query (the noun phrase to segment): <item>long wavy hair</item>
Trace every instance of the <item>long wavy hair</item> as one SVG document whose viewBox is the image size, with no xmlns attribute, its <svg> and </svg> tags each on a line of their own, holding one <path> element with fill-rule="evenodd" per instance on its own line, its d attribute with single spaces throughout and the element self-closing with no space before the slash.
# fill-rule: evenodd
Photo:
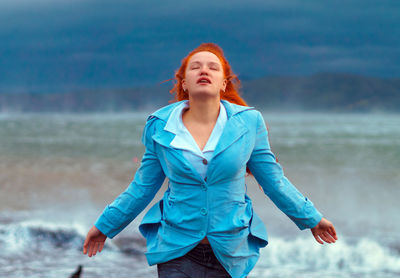
<svg viewBox="0 0 400 278">
<path fill-rule="evenodd" d="M 227 84 L 225 90 L 225 92 L 221 90 L 220 93 L 220 98 L 239 105 L 248 106 L 246 102 L 241 97 L 239 93 L 239 89 L 241 86 L 240 81 L 237 76 L 237 75 L 233 73 L 231 67 L 225 57 L 223 51 L 221 47 L 214 43 L 203 43 L 190 52 L 187 56 L 182 59 L 181 66 L 176 70 L 174 78 L 176 82 L 174 86 L 170 91 L 171 94 L 175 94 L 173 99 L 169 101 L 170 103 L 187 99 L 189 99 L 188 92 L 185 92 L 182 87 L 182 81 L 185 77 L 185 73 L 188 62 L 193 55 L 199 52 L 204 51 L 208 51 L 216 55 L 219 59 L 222 65 L 223 69 L 224 76 L 227 80 Z"/>
<path fill-rule="evenodd" d="M 224 55 L 223 51 L 221 47 L 214 43 L 202 43 L 196 48 L 190 52 L 187 56 L 182 59 L 181 65 L 175 73 L 175 77 L 166 81 L 174 79 L 176 82 L 174 86 L 170 91 L 171 94 L 175 94 L 173 99 L 168 102 L 170 103 L 189 99 L 188 92 L 185 92 L 182 87 L 182 81 L 185 77 L 185 73 L 188 62 L 193 55 L 198 52 L 204 51 L 208 51 L 216 55 L 219 59 L 221 63 L 223 68 L 224 76 L 227 80 L 225 91 L 220 90 L 220 98 L 239 105 L 248 106 L 244 99 L 240 96 L 239 92 L 239 88 L 241 87 L 240 81 L 236 74 L 234 74 L 230 65 Z M 249 175 L 253 175 L 250 170 L 246 165 L 246 171 Z"/>
</svg>

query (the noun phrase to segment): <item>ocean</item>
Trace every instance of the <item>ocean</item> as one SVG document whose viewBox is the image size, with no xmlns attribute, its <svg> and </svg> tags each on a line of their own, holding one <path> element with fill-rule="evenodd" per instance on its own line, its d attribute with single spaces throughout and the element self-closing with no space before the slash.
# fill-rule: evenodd
<svg viewBox="0 0 400 278">
<path fill-rule="evenodd" d="M 127 228 L 112 240 L 107 239 L 104 251 L 90 258 L 82 254 L 82 245 L 88 231 L 104 208 L 129 185 L 140 162 L 144 149 L 140 139 L 148 113 L 94 114 L 70 114 L 44 113 L 40 114 L 0 114 L 0 277 L 69 277 L 81 264 L 83 277 L 156 277 L 156 266 L 148 266 L 144 253 L 146 249 L 145 242 L 137 228 L 146 210 L 139 215 Z M 301 231 L 262 193 L 253 177 L 247 177 L 248 194 L 253 200 L 254 209 L 264 222 L 269 235 L 269 245 L 260 250 L 260 259 L 248 277 L 364 277 L 383 278 L 400 277 L 400 223 L 399 213 L 400 185 L 400 114 L 281 113 L 264 111 L 263 115 L 268 127 L 271 146 L 288 179 L 306 196 L 310 199 L 321 213 L 335 225 L 338 238 L 337 243 L 321 245 L 315 241 L 309 229 Z M 166 188 L 165 184 L 147 208 L 160 199 Z"/>
</svg>

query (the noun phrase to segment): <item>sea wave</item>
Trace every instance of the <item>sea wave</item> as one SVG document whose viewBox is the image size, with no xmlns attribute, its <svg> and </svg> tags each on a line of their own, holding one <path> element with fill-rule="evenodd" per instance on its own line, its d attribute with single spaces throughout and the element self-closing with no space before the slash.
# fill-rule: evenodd
<svg viewBox="0 0 400 278">
<path fill-rule="evenodd" d="M 248 277 L 396 277 L 400 275 L 400 245 L 398 241 L 381 242 L 375 239 L 365 237 L 355 238 L 342 236 L 336 243 L 320 245 L 311 237 L 300 236 L 290 240 L 278 237 L 270 237 L 268 247 L 261 249 L 259 262 Z M 55 251 L 63 250 L 70 253 L 70 258 L 75 258 L 77 254 L 82 252 L 82 247 L 88 228 L 78 223 L 57 224 L 53 222 L 42 220 L 24 220 L 16 222 L 2 218 L 0 222 L 0 247 L 3 251 L 0 257 L 3 261 L 10 261 L 21 257 L 33 259 L 31 254 L 36 254 L 38 258 L 35 264 L 39 265 L 40 257 L 47 257 Z M 145 240 L 137 233 L 127 237 L 119 235 L 115 239 L 107 241 L 102 256 L 106 255 L 102 260 L 120 261 L 121 257 L 134 257 L 142 262 L 143 269 L 148 267 L 144 260 Z M 12 274 L 12 265 L 7 267 Z M 129 262 L 125 267 L 129 270 Z"/>
<path fill-rule="evenodd" d="M 262 250 L 260 260 L 255 271 L 262 277 L 288 277 L 297 273 L 295 277 L 303 277 L 298 275 L 308 273 L 304 277 L 398 277 L 400 274 L 400 247 L 397 242 L 388 244 L 384 244 L 373 239 L 364 237 L 356 238 L 341 238 L 333 244 L 329 244 L 319 245 L 312 236 L 307 238 L 301 237 L 291 240 L 287 240 L 280 238 L 271 238 L 268 246 Z"/>
<path fill-rule="evenodd" d="M 81 251 L 88 229 L 85 225 L 74 223 L 63 224 L 48 222 L 41 220 L 30 220 L 17 223 L 8 223 L 0 220 L 0 246 L 3 250 L 7 250 L 8 257 L 29 250 L 45 250 L 50 251 L 54 249 L 62 248 L 66 250 L 71 249 Z M 144 239 L 139 237 L 139 235 L 135 235 L 130 237 L 120 237 L 111 241 L 106 241 L 104 248 L 108 252 L 120 252 L 129 255 L 143 255 L 145 244 Z"/>
</svg>

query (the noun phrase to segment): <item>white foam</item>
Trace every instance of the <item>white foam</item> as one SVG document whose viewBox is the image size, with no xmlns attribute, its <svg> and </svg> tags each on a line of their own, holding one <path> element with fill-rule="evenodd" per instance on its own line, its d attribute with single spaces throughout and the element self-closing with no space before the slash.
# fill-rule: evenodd
<svg viewBox="0 0 400 278">
<path fill-rule="evenodd" d="M 256 267 L 259 273 L 263 273 L 267 269 L 268 274 L 274 273 L 278 273 L 282 274 L 282 271 L 288 271 L 293 274 L 299 271 L 336 273 L 340 272 L 355 273 L 368 273 L 377 272 L 400 273 L 400 257 L 397 251 L 381 244 L 374 240 L 367 238 L 361 238 L 354 240 L 341 238 L 333 244 L 327 244 L 321 245 L 315 241 L 313 237 L 307 238 L 300 237 L 289 241 L 279 238 L 270 238 L 268 246 L 260 251 L 261 255 Z"/>
<path fill-rule="evenodd" d="M 261 255 L 259 261 L 249 277 L 353 277 L 351 275 L 367 277 L 377 277 L 381 274 L 385 277 L 394 277 L 400 273 L 400 256 L 399 251 L 373 239 L 364 237 L 358 238 L 346 238 L 342 236 L 336 243 L 320 245 L 311 237 L 299 237 L 289 240 L 277 237 L 270 237 L 268 246 L 260 251 Z M 52 248 L 58 248 L 54 245 L 42 244 L 35 245 L 37 241 L 41 241 L 41 235 L 32 238 L 31 229 L 41 229 L 45 232 L 55 232 L 77 234 L 76 241 L 82 241 L 86 235 L 87 228 L 83 223 L 73 222 L 58 223 L 37 219 L 31 219 L 17 223 L 0 224 L 0 231 L 1 237 L 0 244 L 5 252 L 0 258 L 11 260 L 20 256 L 31 258 L 34 252 L 38 252 L 45 256 L 54 252 Z M 118 260 L 125 257 L 110 240 L 105 244 L 110 247 L 102 256 L 102 261 L 107 259 Z M 70 249 L 71 258 L 75 257 L 77 250 Z"/>
</svg>

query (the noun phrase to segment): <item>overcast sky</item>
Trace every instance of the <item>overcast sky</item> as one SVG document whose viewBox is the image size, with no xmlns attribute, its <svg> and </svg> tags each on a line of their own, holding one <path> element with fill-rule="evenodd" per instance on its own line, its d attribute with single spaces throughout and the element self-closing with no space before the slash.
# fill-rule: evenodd
<svg viewBox="0 0 400 278">
<path fill-rule="evenodd" d="M 290 1 L 286 0 L 266 1 L 183 1 L 79 0 L 0 0 L 0 91 L 33 91 L 60 90 L 93 87 L 133 87 L 155 85 L 164 80 L 172 78 L 183 57 L 202 42 L 216 42 L 222 47 L 235 72 L 243 79 L 251 79 L 271 75 L 308 75 L 318 72 L 345 72 L 378 77 L 400 77 L 400 1 L 370 1 L 366 0 L 352 1 Z"/>
</svg>

